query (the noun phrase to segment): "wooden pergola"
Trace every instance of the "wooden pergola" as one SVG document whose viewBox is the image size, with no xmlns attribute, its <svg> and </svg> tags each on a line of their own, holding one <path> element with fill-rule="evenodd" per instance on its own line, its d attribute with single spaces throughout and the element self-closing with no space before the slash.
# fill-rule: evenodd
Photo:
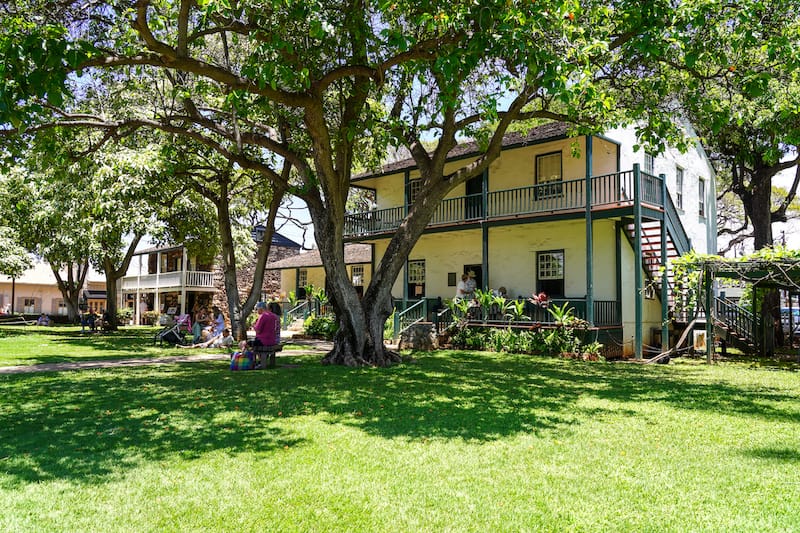
<svg viewBox="0 0 800 533">
<path fill-rule="evenodd" d="M 695 267 L 701 274 L 698 287 L 703 291 L 703 306 L 706 311 L 706 328 L 707 362 L 712 362 L 714 347 L 713 338 L 717 307 L 714 303 L 714 281 L 720 278 L 744 281 L 753 284 L 754 291 L 765 290 L 786 290 L 790 296 L 789 307 L 790 333 L 793 329 L 792 297 L 796 296 L 800 297 L 800 258 L 796 259 L 781 258 L 773 260 L 761 259 L 733 260 L 716 259 L 699 261 Z M 765 341 L 766 331 L 763 327 L 758 327 L 758 320 L 755 319 L 752 332 L 757 345 L 763 354 L 767 345 Z M 753 317 L 760 316 L 755 307 L 752 311 Z M 780 303 L 778 303 L 778 314 L 780 314 Z M 700 299 L 696 302 L 699 308 Z M 758 301 L 754 296 L 753 301 Z"/>
</svg>

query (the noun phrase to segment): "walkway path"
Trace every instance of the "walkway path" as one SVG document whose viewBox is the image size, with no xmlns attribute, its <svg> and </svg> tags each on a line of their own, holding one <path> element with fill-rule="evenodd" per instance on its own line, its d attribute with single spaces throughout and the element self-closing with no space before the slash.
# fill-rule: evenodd
<svg viewBox="0 0 800 533">
<path fill-rule="evenodd" d="M 226 353 L 198 352 L 174 356 L 104 360 L 93 360 L 57 363 L 47 363 L 41 364 L 0 367 L 0 375 L 7 374 L 16 374 L 53 371 L 61 371 L 95 369 L 102 368 L 114 368 L 130 366 L 162 365 L 166 364 L 185 363 L 220 360 L 230 360 L 230 355 Z M 305 346 L 309 348 L 298 350 L 293 349 L 277 353 L 278 357 L 283 358 L 298 355 L 321 355 L 332 349 L 332 342 L 313 340 L 293 340 L 291 344 Z"/>
</svg>

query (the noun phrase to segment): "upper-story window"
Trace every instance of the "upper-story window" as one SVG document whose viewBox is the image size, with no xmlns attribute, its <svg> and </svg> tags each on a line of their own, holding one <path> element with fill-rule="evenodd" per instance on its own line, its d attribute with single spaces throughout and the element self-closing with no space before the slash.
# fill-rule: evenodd
<svg viewBox="0 0 800 533">
<path fill-rule="evenodd" d="M 698 190 L 699 210 L 699 214 L 702 218 L 706 216 L 706 201 L 705 180 L 700 179 L 698 183 Z"/>
<path fill-rule="evenodd" d="M 683 193 L 684 171 L 682 168 L 678 167 L 676 169 L 676 188 L 675 192 L 676 206 L 679 209 L 683 209 Z"/>
<path fill-rule="evenodd" d="M 644 166 L 643 171 L 651 175 L 655 175 L 654 164 L 654 157 L 652 154 L 645 152 L 644 157 Z"/>
<path fill-rule="evenodd" d="M 562 186 L 561 182 L 563 178 L 562 169 L 562 156 L 561 152 L 553 152 L 555 153 L 544 154 L 536 156 L 536 174 L 535 178 L 536 188 L 535 195 L 537 199 L 554 197 L 562 195 Z"/>
<path fill-rule="evenodd" d="M 420 179 L 409 180 L 408 184 L 407 197 L 409 205 L 414 203 L 422 187 L 422 180 Z"/>
</svg>

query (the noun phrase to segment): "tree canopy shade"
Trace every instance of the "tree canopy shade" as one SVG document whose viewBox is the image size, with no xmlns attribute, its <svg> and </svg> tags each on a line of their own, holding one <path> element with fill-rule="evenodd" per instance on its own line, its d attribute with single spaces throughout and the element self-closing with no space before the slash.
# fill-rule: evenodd
<svg viewBox="0 0 800 533">
<path fill-rule="evenodd" d="M 383 325 L 392 308 L 390 288 L 440 201 L 452 188 L 483 172 L 500 153 L 502 136 L 516 120 L 570 120 L 580 132 L 598 131 L 624 119 L 619 111 L 645 105 L 637 100 L 622 102 L 607 86 L 611 76 L 622 86 L 637 81 L 659 61 L 682 61 L 684 45 L 699 25 L 726 23 L 732 14 L 724 2 L 708 0 L 639 2 L 517 1 L 269 1 L 171 1 L 104 2 L 92 0 L 41 2 L 12 0 L 2 13 L 0 51 L 7 69 L 0 85 L 0 121 L 9 124 L 6 133 L 33 134 L 53 121 L 70 126 L 100 128 L 110 139 L 147 127 L 187 137 L 215 151 L 240 168 L 258 173 L 277 190 L 296 194 L 308 204 L 339 325 L 334 349 L 325 359 L 331 363 L 386 365 L 398 359 L 383 346 Z M 358 163 L 372 167 L 381 161 L 388 146 L 408 148 L 421 172 L 421 191 L 379 262 L 362 299 L 349 281 L 344 260 L 343 229 L 351 174 Z M 138 91 L 159 88 L 162 98 L 150 108 L 77 112 L 70 95 L 79 101 L 86 78 L 124 80 Z M 477 139 L 483 151 L 473 160 L 445 173 L 446 155 L 464 135 Z M 662 115 L 651 121 L 657 138 L 675 130 Z"/>
</svg>

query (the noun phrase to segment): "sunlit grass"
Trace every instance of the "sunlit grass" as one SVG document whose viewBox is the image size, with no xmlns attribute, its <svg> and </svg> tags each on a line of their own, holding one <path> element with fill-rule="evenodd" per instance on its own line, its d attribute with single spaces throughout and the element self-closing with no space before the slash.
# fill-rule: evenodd
<svg viewBox="0 0 800 533">
<path fill-rule="evenodd" d="M 647 366 L 579 362 L 511 355 L 445 352 L 416 355 L 416 362 L 387 369 L 349 369 L 319 365 L 319 356 L 293 356 L 293 364 L 268 371 L 231 373 L 224 362 L 9 376 L 0 376 L 0 531 L 653 531 L 788 531 L 800 529 L 800 373 L 738 364 L 703 365 L 692 362 Z"/>
<path fill-rule="evenodd" d="M 111 359 L 133 357 L 153 357 L 161 355 L 179 353 L 173 348 L 158 347 L 153 341 L 155 333 L 161 328 L 143 327 L 126 327 L 112 333 L 99 333 L 81 332 L 80 326 L 1 326 L 0 331 L 0 366 L 9 366 L 97 359 Z"/>
</svg>

